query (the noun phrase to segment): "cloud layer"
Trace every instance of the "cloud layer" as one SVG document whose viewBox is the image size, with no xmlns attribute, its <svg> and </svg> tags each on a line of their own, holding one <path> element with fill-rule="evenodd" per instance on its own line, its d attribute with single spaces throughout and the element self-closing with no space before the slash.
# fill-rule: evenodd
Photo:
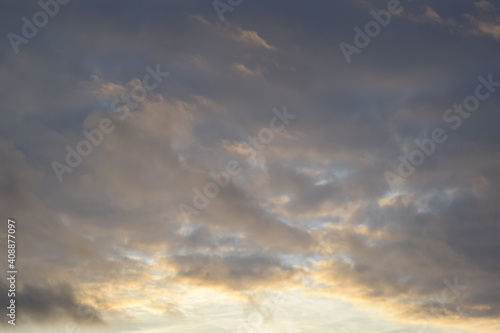
<svg viewBox="0 0 500 333">
<path fill-rule="evenodd" d="M 216 315 L 199 315 L 189 303 L 216 304 L 214 311 L 257 302 L 248 293 L 258 293 L 259 303 L 269 292 L 298 293 L 303 301 L 318 298 L 299 312 L 314 312 L 314 303 L 345 302 L 397 325 L 377 326 L 367 314 L 361 322 L 379 332 L 410 328 L 398 325 L 429 323 L 436 331 L 493 332 L 499 331 L 500 217 L 499 137 L 498 132 L 500 91 L 493 90 L 476 112 L 466 112 L 459 129 L 453 131 L 443 115 L 475 92 L 479 75 L 500 83 L 498 59 L 500 32 L 499 7 L 492 0 L 401 2 L 404 10 L 348 64 L 338 44 L 354 41 L 356 30 L 374 18 L 369 11 L 387 9 L 386 1 L 323 2 L 243 2 L 220 19 L 210 1 L 140 1 L 70 1 L 16 53 L 6 37 L 0 48 L 0 94 L 3 102 L 0 138 L 0 207 L 4 218 L 17 219 L 19 324 L 59 328 L 67 322 L 104 331 L 119 331 L 120 323 L 131 323 L 137 333 L 163 326 L 194 333 L 213 326 L 196 326 L 197 319 L 213 325 Z M 395 189 L 388 184 L 384 172 L 397 170 L 410 153 L 438 127 L 446 130 L 449 138 Z M 87 140 L 83 132 L 99 128 L 102 119 L 109 119 L 114 129 L 59 181 L 52 167 L 54 161 L 67 165 L 67 146 L 78 152 L 79 141 Z M 204 208 L 185 219 L 178 207 L 183 204 L 194 206 L 193 198 L 209 183 L 234 159 L 242 169 Z M 41 8 L 35 3 L 2 4 L 1 31 L 22 34 L 23 16 L 30 18 Z M 265 145 L 262 130 L 269 127 L 276 108 L 297 115 Z M 329 319 L 313 324 L 294 324 L 292 309 L 280 322 L 303 331 L 327 331 L 341 325 Z M 171 73 L 156 88 L 144 89 L 148 66 Z M 1 284 L 0 302 L 6 304 L 6 284 Z M 148 90 L 140 101 L 123 99 Z M 92 313 L 91 320 L 83 320 L 81 313 Z"/>
</svg>

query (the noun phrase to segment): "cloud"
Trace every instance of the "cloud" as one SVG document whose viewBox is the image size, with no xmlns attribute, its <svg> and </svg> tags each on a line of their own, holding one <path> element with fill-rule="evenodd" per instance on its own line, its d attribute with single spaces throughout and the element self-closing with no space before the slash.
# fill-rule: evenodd
<svg viewBox="0 0 500 333">
<path fill-rule="evenodd" d="M 234 40 L 241 43 L 246 44 L 249 46 L 257 47 L 261 47 L 270 50 L 276 50 L 276 47 L 272 46 L 265 40 L 259 36 L 258 32 L 250 30 L 246 30 L 238 26 L 228 23 L 214 23 L 209 21 L 201 15 L 190 15 L 189 17 Z"/>
<path fill-rule="evenodd" d="M 41 285 L 19 284 L 18 281 L 16 295 L 16 308 L 17 316 L 16 320 L 17 326 L 24 326 L 33 321 L 37 323 L 48 324 L 53 324 L 55 321 L 66 324 L 82 325 L 87 327 L 106 326 L 99 311 L 95 307 L 90 304 L 81 302 L 77 297 L 72 287 L 67 284 L 51 285 L 49 284 Z M 0 301 L 3 305 L 8 304 L 7 292 L 3 292 Z M 7 285 L 2 282 L 0 290 L 5 291 L 9 289 Z M 2 306 L 2 313 L 5 317 L 7 310 Z M 5 320 L 1 323 L 6 325 Z"/>
<path fill-rule="evenodd" d="M 295 270 L 280 263 L 277 259 L 273 259 L 266 255 L 262 254 L 245 255 L 241 256 L 231 255 L 222 257 L 211 255 L 194 254 L 192 255 L 180 255 L 174 256 L 169 259 L 178 271 L 177 276 L 181 281 L 192 281 L 196 284 L 205 287 L 212 285 L 215 286 L 228 287 L 237 291 L 253 289 L 257 287 L 269 287 L 276 284 L 282 287 L 283 281 L 287 281 L 291 282 L 297 274 Z"/>
<path fill-rule="evenodd" d="M 260 37 L 256 31 L 251 31 L 240 29 L 238 29 L 236 34 L 233 35 L 235 39 L 241 42 L 246 43 L 250 45 L 253 45 L 263 47 L 269 50 L 273 50 L 277 48 L 268 44 L 265 40 Z"/>
<path fill-rule="evenodd" d="M 251 76 L 255 76 L 260 74 L 260 72 L 258 69 L 254 70 L 250 69 L 243 64 L 233 64 L 231 67 L 236 71 L 237 71 L 244 74 L 244 75 Z"/>
<path fill-rule="evenodd" d="M 493 4 L 486 0 L 482 0 L 474 3 L 477 9 L 477 15 L 466 15 L 466 17 L 473 26 L 474 32 L 475 34 L 482 35 L 490 36 L 497 40 L 500 40 L 500 20 L 498 17 L 497 13 L 500 12 L 500 7 Z"/>
<path fill-rule="evenodd" d="M 430 6 L 426 6 L 423 16 L 423 21 L 427 21 L 446 27 L 452 31 L 461 33 L 466 35 L 481 36 L 488 36 L 498 40 L 500 37 L 500 22 L 496 14 L 499 10 L 499 8 L 487 0 L 481 0 L 473 3 L 472 6 L 468 12 L 463 12 L 460 16 L 444 18 L 439 15 L 437 11 Z M 415 20 L 420 21 L 420 18 L 410 15 L 408 16 Z"/>
<path fill-rule="evenodd" d="M 320 297 L 326 303 L 340 299 L 374 309 L 403 322 L 429 318 L 429 322 L 457 329 L 485 319 L 485 329 L 493 329 L 500 310 L 498 290 L 499 256 L 498 200 L 499 178 L 498 94 L 492 94 L 452 137 L 421 165 L 398 192 L 392 192 L 382 174 L 397 165 L 399 155 L 415 148 L 415 139 L 428 137 L 431 128 L 448 126 L 442 118 L 444 111 L 463 100 L 476 87 L 477 76 L 491 74 L 499 81 L 497 67 L 499 50 L 494 2 L 438 1 L 410 4 L 352 65 L 346 65 L 337 45 L 354 37 L 353 27 L 367 21 L 371 9 L 380 10 L 386 1 L 358 3 L 321 2 L 305 5 L 299 2 L 249 4 L 234 10 L 237 19 L 220 23 L 208 2 L 175 0 L 166 2 L 75 2 L 15 57 L 0 46 L 0 74 L 3 108 L 0 141 L 0 207 L 6 216 L 18 219 L 19 262 L 24 284 L 19 288 L 20 311 L 32 322 L 57 328 L 67 320 L 78 322 L 78 305 L 87 304 L 96 312 L 95 324 L 123 322 L 174 327 L 184 332 L 186 322 L 198 319 L 189 303 L 201 295 L 207 305 L 221 293 L 227 306 L 240 305 L 250 291 L 293 290 Z M 59 184 L 50 163 L 65 160 L 67 145 L 73 147 L 84 138 L 81 130 L 94 128 L 106 116 L 117 127 Z M 194 194 L 213 179 L 210 171 L 222 169 L 232 158 L 239 161 L 243 170 L 201 213 L 184 222 L 177 209 L 181 203 L 192 204 Z M 145 67 L 158 63 L 173 74 L 122 120 L 111 111 L 111 101 L 134 87 L 140 87 Z M 298 118 L 256 155 L 243 143 L 269 124 L 273 108 L 285 105 Z M 454 301 L 443 305 L 438 299 L 454 276 L 468 288 Z M 6 32 L 17 26 L 26 6 L 12 5 L 18 15 L 0 22 Z M 296 311 L 315 312 L 314 303 Z M 332 328 L 321 321 L 315 331 Z M 207 288 L 217 292 L 206 297 Z"/>
</svg>

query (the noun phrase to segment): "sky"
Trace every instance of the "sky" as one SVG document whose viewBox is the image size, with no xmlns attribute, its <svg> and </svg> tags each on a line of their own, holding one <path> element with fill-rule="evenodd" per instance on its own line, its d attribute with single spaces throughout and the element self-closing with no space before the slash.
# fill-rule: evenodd
<svg viewBox="0 0 500 333">
<path fill-rule="evenodd" d="M 110 333 L 225 333 L 361 333 L 500 333 L 500 132 L 500 3 L 495 0 L 311 0 L 305 1 L 265 0 L 5 0 L 0 2 L 0 94 L 1 106 L 0 133 L 0 268 L 1 332 Z M 15 296 L 9 296 L 12 285 L 8 272 L 9 219 L 15 221 Z M 7 307 L 13 298 L 16 306 L 14 326 Z"/>
</svg>

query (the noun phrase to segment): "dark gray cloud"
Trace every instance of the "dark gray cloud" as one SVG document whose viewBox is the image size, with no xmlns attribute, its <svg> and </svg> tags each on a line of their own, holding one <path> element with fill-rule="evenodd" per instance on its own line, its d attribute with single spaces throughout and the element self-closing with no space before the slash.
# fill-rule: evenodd
<svg viewBox="0 0 500 333">
<path fill-rule="evenodd" d="M 91 305 L 80 302 L 71 286 L 67 284 L 51 285 L 38 285 L 20 284 L 17 281 L 16 302 L 16 326 L 26 327 L 27 323 L 34 322 L 53 325 L 54 322 L 78 326 L 101 326 L 105 325 L 98 310 Z M 2 293 L 0 300 L 2 307 L 2 317 L 6 317 L 7 313 L 6 307 L 11 303 L 5 291 L 9 289 L 8 285 L 2 282 L 1 286 Z M 7 325 L 5 321 L 2 321 L 1 325 Z"/>
</svg>

